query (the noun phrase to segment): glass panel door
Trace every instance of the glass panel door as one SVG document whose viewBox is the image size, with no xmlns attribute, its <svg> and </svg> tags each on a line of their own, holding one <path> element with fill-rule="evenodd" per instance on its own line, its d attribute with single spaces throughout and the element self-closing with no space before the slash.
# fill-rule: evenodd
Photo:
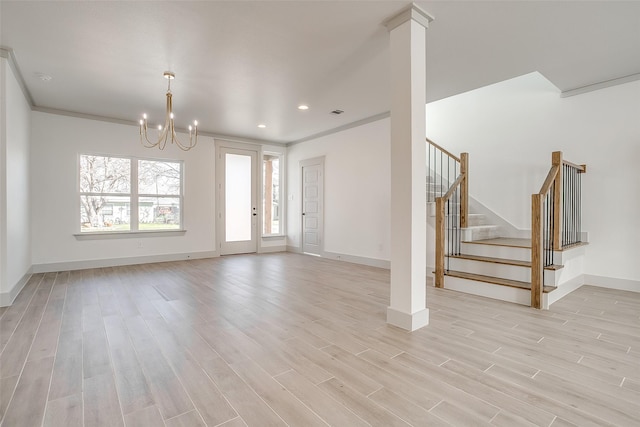
<svg viewBox="0 0 640 427">
<path fill-rule="evenodd" d="M 221 205 L 221 254 L 251 253 L 257 251 L 257 186 L 257 151 L 221 147 L 220 151 L 221 185 L 220 201 Z"/>
</svg>

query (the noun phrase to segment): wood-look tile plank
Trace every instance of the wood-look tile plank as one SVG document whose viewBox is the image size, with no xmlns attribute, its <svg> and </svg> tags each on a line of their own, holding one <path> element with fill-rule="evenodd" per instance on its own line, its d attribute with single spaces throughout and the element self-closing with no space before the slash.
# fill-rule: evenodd
<svg viewBox="0 0 640 427">
<path fill-rule="evenodd" d="M 49 357 L 27 362 L 25 368 L 24 372 L 20 377 L 12 398 L 6 411 L 3 421 L 3 426 L 33 426 L 40 425 L 43 420 L 47 398 L 48 391 L 54 362 L 53 357 Z"/>
<path fill-rule="evenodd" d="M 217 425 L 239 416 L 231 406 L 220 391 L 189 353 L 181 354 L 179 364 L 174 358 L 172 365 L 176 373 L 201 416 L 208 425 Z"/>
<path fill-rule="evenodd" d="M 473 414 L 466 411 L 463 405 L 455 405 L 443 400 L 431 410 L 430 413 L 445 420 L 453 426 L 463 426 L 486 427 L 491 426 L 488 422 L 478 418 Z"/>
<path fill-rule="evenodd" d="M 119 315 L 104 317 L 104 321 L 117 389 L 123 412 L 125 415 L 148 407 L 154 403 L 150 388 L 145 377 L 126 329 Z"/>
<path fill-rule="evenodd" d="M 0 421 L 4 417 L 7 408 L 12 397 L 20 375 L 15 375 L 15 376 L 3 378 L 0 381 Z"/>
<path fill-rule="evenodd" d="M 126 427 L 157 427 L 164 426 L 165 424 L 161 415 L 157 407 L 154 405 L 126 414 L 124 418 Z"/>
<path fill-rule="evenodd" d="M 34 360 L 45 357 L 51 357 L 55 355 L 59 336 L 63 313 L 63 309 L 66 291 L 66 284 L 54 286 L 52 291 L 39 327 L 28 356 L 27 360 Z"/>
<path fill-rule="evenodd" d="M 258 395 L 223 359 L 218 357 L 204 363 L 203 366 L 205 370 L 223 393 L 233 407 L 247 424 L 251 426 L 282 426 L 286 425 L 283 419 L 275 413 L 273 409 L 268 405 Z"/>
<path fill-rule="evenodd" d="M 543 404 L 545 408 L 560 417 L 581 426 L 611 426 L 616 425 L 604 419 L 601 416 L 592 414 L 583 408 L 579 408 L 566 399 L 559 399 L 547 395 L 549 390 L 542 386 L 538 386 L 532 379 L 520 375 L 498 365 L 494 365 L 486 372 L 491 376 L 495 377 L 501 381 L 493 382 L 491 378 L 484 378 L 485 382 L 490 382 L 496 387 L 503 387 L 509 390 L 510 394 L 520 399 L 539 405 Z"/>
<path fill-rule="evenodd" d="M 361 418 L 372 426 L 407 426 L 409 424 L 388 411 L 352 388 L 334 378 L 318 385 L 319 387 L 336 400 L 340 402 Z"/>
<path fill-rule="evenodd" d="M 0 355 L 0 378 L 2 378 L 16 375 L 20 373 L 25 363 L 42 318 L 56 275 L 46 274 L 39 284 L 38 288 L 29 303 L 23 315 L 1 354 Z"/>
<path fill-rule="evenodd" d="M 502 409 L 501 413 L 506 418 L 512 415 L 516 416 L 533 424 L 540 425 L 549 425 L 555 417 L 553 413 L 540 406 L 534 406 L 528 403 L 513 397 L 508 390 L 498 390 L 483 382 L 485 377 L 484 373 L 462 363 L 451 360 L 441 366 L 457 375 L 451 378 L 451 383 L 456 383 L 467 392 L 471 393 L 476 396 L 482 396 L 482 399 Z M 440 378 L 447 378 L 447 375 Z"/>
<path fill-rule="evenodd" d="M 194 409 L 193 404 L 182 384 L 163 355 L 161 350 L 141 317 L 131 317 L 124 320 L 125 324 L 141 362 L 142 369 L 156 403 L 165 420 L 190 411 Z"/>
<path fill-rule="evenodd" d="M 83 407 L 82 396 L 79 394 L 76 394 L 49 401 L 47 404 L 43 426 L 46 427 L 83 427 Z"/>
<path fill-rule="evenodd" d="M 291 348 L 297 351 L 313 363 L 332 374 L 346 384 L 363 394 L 367 395 L 381 388 L 383 386 L 364 373 L 352 369 L 325 352 L 314 348 L 296 339 L 287 341 Z"/>
<path fill-rule="evenodd" d="M 7 307 L 0 321 L 0 353 L 4 350 L 5 346 L 19 323 L 39 285 L 45 274 L 33 274 L 30 278 L 11 306 Z"/>
<path fill-rule="evenodd" d="M 55 400 L 66 396 L 82 394 L 83 366 L 83 352 L 82 333 L 80 329 L 72 329 L 61 333 L 59 339 L 51 384 L 49 394 L 49 400 Z"/>
<path fill-rule="evenodd" d="M 369 395 L 369 399 L 375 402 L 386 410 L 412 425 L 417 426 L 421 425 L 436 426 L 449 426 L 445 421 L 430 413 L 424 408 L 417 405 L 388 389 L 383 388 Z"/>
<path fill-rule="evenodd" d="M 358 356 L 368 361 L 399 377 L 403 381 L 427 388 L 429 396 L 436 396 L 440 399 L 444 399 L 450 402 L 464 402 L 465 408 L 477 418 L 488 421 L 500 410 L 478 397 L 465 392 L 454 385 L 432 378 L 428 375 L 401 362 L 398 355 L 392 359 L 386 357 L 381 354 L 371 350 L 369 350 Z M 398 388 L 392 391 L 398 392 Z"/>
<path fill-rule="evenodd" d="M 442 397 L 432 391 L 429 386 L 425 381 L 415 379 L 412 375 L 404 376 L 401 373 L 398 377 L 398 372 L 392 373 L 373 363 L 361 357 L 353 355 L 346 351 L 336 346 L 332 346 L 321 349 L 325 352 L 351 368 L 355 371 L 361 372 L 373 378 L 387 390 L 398 394 L 403 398 L 424 409 L 429 410 L 442 400 Z M 367 352 L 362 353 L 366 358 Z M 367 351 L 372 352 L 375 350 L 368 350 Z"/>
<path fill-rule="evenodd" d="M 289 425 L 320 426 L 326 425 L 318 416 L 293 395 L 279 384 L 265 371 L 257 364 L 251 360 L 246 360 L 231 365 L 231 368 Z"/>
<path fill-rule="evenodd" d="M 368 425 L 365 421 L 330 397 L 319 388 L 310 382 L 297 372 L 291 370 L 275 377 L 276 380 L 313 411 L 329 425 L 342 426 L 364 426 Z"/>
<path fill-rule="evenodd" d="M 112 372 L 112 370 L 106 334 L 103 325 L 94 329 L 83 331 L 83 378 L 86 379 Z M 99 323 L 102 325 L 102 321 Z"/>
<path fill-rule="evenodd" d="M 84 400 L 84 406 L 83 410 L 84 416 L 84 426 L 89 427 L 108 426 L 113 427 L 124 426 L 123 416 L 119 402 L 114 379 L 111 372 L 93 376 L 85 379 L 83 384 Z"/>
<path fill-rule="evenodd" d="M 247 427 L 247 424 L 239 417 L 224 423 L 219 426 L 220 427 Z"/>
<path fill-rule="evenodd" d="M 527 421 L 524 419 L 508 413 L 500 411 L 492 420 L 490 424 L 499 427 L 511 427 L 515 426 L 524 427 L 534 427 L 537 425 Z"/>
<path fill-rule="evenodd" d="M 186 413 L 164 421 L 166 427 L 207 427 L 202 418 L 197 411 L 191 411 Z"/>
</svg>

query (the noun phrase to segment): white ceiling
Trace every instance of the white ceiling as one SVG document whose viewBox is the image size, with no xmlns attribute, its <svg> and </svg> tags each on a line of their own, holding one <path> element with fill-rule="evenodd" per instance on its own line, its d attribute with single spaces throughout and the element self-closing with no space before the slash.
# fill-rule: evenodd
<svg viewBox="0 0 640 427">
<path fill-rule="evenodd" d="M 164 113 L 165 69 L 177 74 L 172 86 L 177 125 L 185 126 L 189 120 L 198 119 L 202 132 L 278 142 L 292 142 L 389 111 L 389 42 L 383 21 L 409 4 L 405 1 L 312 1 L 106 2 L 0 1 L 1 46 L 13 49 L 23 78 L 36 106 L 136 122 L 144 111 L 159 122 Z M 438 2 L 418 1 L 418 5 L 435 17 L 427 32 L 427 97 L 430 102 L 537 70 L 563 91 L 640 73 L 640 2 L 597 2 L 563 1 Z M 37 73 L 49 74 L 54 79 L 43 83 Z M 297 111 L 300 102 L 310 105 L 309 111 Z M 346 111 L 340 116 L 329 114 L 334 108 Z M 257 129 L 258 123 L 266 123 L 267 129 Z"/>
</svg>

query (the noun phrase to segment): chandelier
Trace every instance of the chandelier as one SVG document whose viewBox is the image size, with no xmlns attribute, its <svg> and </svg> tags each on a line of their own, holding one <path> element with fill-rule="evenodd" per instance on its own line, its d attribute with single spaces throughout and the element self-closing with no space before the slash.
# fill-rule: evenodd
<svg viewBox="0 0 640 427">
<path fill-rule="evenodd" d="M 164 76 L 168 81 L 168 87 L 166 95 L 166 114 L 164 127 L 158 124 L 158 131 L 159 135 L 156 142 L 149 141 L 147 130 L 147 114 L 143 114 L 143 119 L 139 120 L 140 126 L 140 136 L 141 144 L 147 148 L 153 148 L 157 147 L 161 150 L 164 149 L 170 136 L 170 141 L 183 151 L 188 151 L 196 146 L 198 133 L 197 128 L 198 122 L 194 121 L 192 126 L 188 125 L 189 137 L 188 144 L 183 144 L 177 137 L 174 124 L 174 115 L 172 109 L 172 95 L 170 85 L 175 76 L 173 72 L 165 71 Z"/>
</svg>

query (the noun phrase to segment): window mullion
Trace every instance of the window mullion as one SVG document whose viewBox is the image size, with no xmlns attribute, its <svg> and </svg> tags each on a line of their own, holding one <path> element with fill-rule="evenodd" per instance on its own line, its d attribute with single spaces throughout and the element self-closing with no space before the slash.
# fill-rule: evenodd
<svg viewBox="0 0 640 427">
<path fill-rule="evenodd" d="M 139 231 L 139 214 L 138 179 L 138 160 L 135 158 L 131 158 L 131 166 L 130 189 L 131 187 L 130 202 L 131 209 L 130 218 L 130 227 L 132 231 Z"/>
</svg>

